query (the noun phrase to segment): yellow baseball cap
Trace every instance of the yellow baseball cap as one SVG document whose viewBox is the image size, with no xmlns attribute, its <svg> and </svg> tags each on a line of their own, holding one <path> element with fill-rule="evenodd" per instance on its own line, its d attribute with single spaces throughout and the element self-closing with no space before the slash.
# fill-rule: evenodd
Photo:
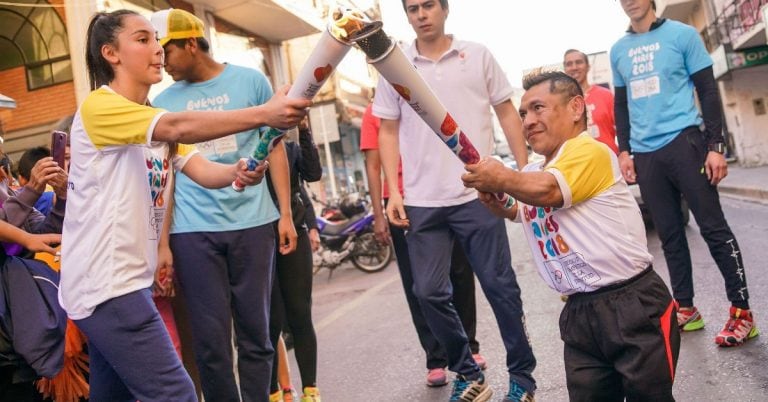
<svg viewBox="0 0 768 402">
<path fill-rule="evenodd" d="M 182 9 L 166 9 L 152 14 L 151 18 L 151 22 L 157 31 L 159 42 L 161 46 L 165 46 L 170 40 L 204 37 L 204 24 L 198 17 Z"/>
</svg>

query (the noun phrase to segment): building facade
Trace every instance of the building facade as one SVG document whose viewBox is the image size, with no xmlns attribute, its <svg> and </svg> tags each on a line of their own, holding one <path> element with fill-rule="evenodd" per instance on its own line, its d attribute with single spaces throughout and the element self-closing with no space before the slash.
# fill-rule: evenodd
<svg viewBox="0 0 768 402">
<path fill-rule="evenodd" d="M 317 42 L 321 31 L 326 29 L 330 15 L 339 3 L 365 11 L 372 19 L 381 18 L 377 0 L 248 0 L 234 3 L 226 0 L 21 0 L 0 5 L 0 95 L 5 99 L 0 108 L 0 135 L 5 139 L 3 149 L 15 162 L 23 151 L 35 146 L 48 144 L 53 129 L 67 126 L 67 118 L 72 116 L 89 91 L 84 55 L 86 29 L 91 16 L 98 11 L 109 11 L 125 8 L 134 10 L 148 17 L 153 11 L 171 7 L 184 9 L 195 14 L 204 21 L 213 56 L 216 60 L 256 68 L 265 73 L 274 87 L 278 88 L 293 81 Z M 325 174 L 321 183 L 312 187 L 322 199 L 335 198 L 346 193 L 366 191 L 364 162 L 359 151 L 359 130 L 361 117 L 375 83 L 375 72 L 368 65 L 362 52 L 353 48 L 316 98 L 310 114 L 315 137 L 320 148 Z M 161 83 L 152 87 L 150 100 L 173 82 L 167 75 Z"/>
<path fill-rule="evenodd" d="M 67 118 L 74 114 L 78 105 L 89 92 L 84 56 L 86 30 L 91 16 L 96 12 L 125 8 L 134 10 L 148 17 L 153 11 L 171 7 L 184 9 L 195 14 L 205 22 L 215 59 L 260 69 L 267 75 L 274 86 L 281 86 L 290 81 L 285 52 L 282 45 L 287 40 L 319 32 L 322 22 L 316 8 L 286 5 L 280 0 L 246 1 L 234 5 L 224 0 L 189 1 L 169 0 L 21 0 L 0 5 L 0 94 L 15 100 L 15 108 L 0 108 L 0 133 L 4 140 L 3 149 L 14 161 L 26 149 L 40 145 L 48 145 L 51 130 L 66 124 Z M 150 92 L 150 98 L 171 83 L 167 78 Z"/>
</svg>

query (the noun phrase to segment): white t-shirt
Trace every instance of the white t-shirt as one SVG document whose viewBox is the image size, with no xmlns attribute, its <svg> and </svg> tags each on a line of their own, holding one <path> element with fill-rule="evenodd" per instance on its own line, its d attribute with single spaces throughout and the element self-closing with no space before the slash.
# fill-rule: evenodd
<svg viewBox="0 0 768 402">
<path fill-rule="evenodd" d="M 196 151 L 193 147 L 179 144 L 178 154 L 169 162 L 167 143 L 152 142 L 152 134 L 158 120 L 165 111 L 132 102 L 104 86 L 88 95 L 75 116 L 71 132 L 71 159 L 67 205 L 62 236 L 62 260 L 59 302 L 72 320 L 87 318 L 99 304 L 112 298 L 151 286 L 156 268 L 158 243 L 167 201 L 171 195 L 167 190 L 171 164 L 179 171 Z"/>
<path fill-rule="evenodd" d="M 494 146 L 491 108 L 511 98 L 513 90 L 501 68 L 486 47 L 477 43 L 461 41 L 454 38 L 450 49 L 435 62 L 419 55 L 415 42 L 405 52 L 426 82 L 476 148 L 481 157 L 490 155 Z M 476 191 L 464 187 L 460 178 L 465 171 L 461 161 L 399 95 L 383 77 L 378 83 L 373 108 L 373 115 L 388 120 L 399 120 L 399 147 L 402 160 L 403 183 L 406 206 L 435 207 L 459 205 L 477 198 Z"/>
<path fill-rule="evenodd" d="M 549 208 L 535 207 L 520 203 L 517 218 L 521 222 L 540 275 L 550 287 L 563 294 L 593 291 L 605 286 L 632 278 L 649 266 L 653 260 L 647 248 L 646 233 L 639 208 L 621 175 L 616 154 L 604 144 L 596 141 L 586 132 L 565 142 L 554 159 L 545 166 L 540 162 L 527 165 L 523 171 L 544 171 L 554 175 L 563 194 L 564 204 L 562 208 Z"/>
</svg>

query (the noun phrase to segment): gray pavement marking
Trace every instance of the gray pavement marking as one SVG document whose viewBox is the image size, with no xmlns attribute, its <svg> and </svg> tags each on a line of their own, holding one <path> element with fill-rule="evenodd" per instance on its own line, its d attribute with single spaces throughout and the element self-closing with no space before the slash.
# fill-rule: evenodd
<svg viewBox="0 0 768 402">
<path fill-rule="evenodd" d="M 315 330 L 319 332 L 341 317 L 353 310 L 388 286 L 400 280 L 400 275 L 393 275 L 392 277 L 381 283 L 365 291 L 355 298 L 336 309 L 317 324 L 315 326 Z"/>
</svg>

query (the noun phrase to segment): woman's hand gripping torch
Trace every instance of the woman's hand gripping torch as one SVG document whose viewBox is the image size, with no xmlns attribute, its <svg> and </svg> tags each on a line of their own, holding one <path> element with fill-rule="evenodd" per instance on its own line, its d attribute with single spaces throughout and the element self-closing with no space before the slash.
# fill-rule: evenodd
<svg viewBox="0 0 768 402">
<path fill-rule="evenodd" d="M 299 73 L 297 78 L 287 94 L 288 98 L 299 98 L 312 99 L 327 80 L 334 70 L 350 49 L 353 43 L 348 39 L 370 22 L 363 14 L 357 11 L 348 9 L 338 9 L 333 14 L 333 20 L 322 34 L 317 44 Z M 247 161 L 247 170 L 253 170 L 265 160 L 274 147 L 278 145 L 287 131 L 274 128 L 270 128 L 260 136 L 259 142 L 253 154 Z M 244 190 L 244 185 L 236 180 L 231 184 L 234 190 L 240 192 Z"/>
<path fill-rule="evenodd" d="M 383 31 L 381 22 L 369 22 L 365 27 L 348 39 L 353 42 L 367 55 L 369 63 L 373 65 L 377 70 L 393 87 L 398 93 L 464 164 L 475 164 L 481 161 L 479 153 L 462 130 L 440 102 L 426 83 L 421 77 L 402 51 Z M 494 194 L 505 209 L 511 208 L 515 203 L 514 198 L 504 193 Z"/>
</svg>

